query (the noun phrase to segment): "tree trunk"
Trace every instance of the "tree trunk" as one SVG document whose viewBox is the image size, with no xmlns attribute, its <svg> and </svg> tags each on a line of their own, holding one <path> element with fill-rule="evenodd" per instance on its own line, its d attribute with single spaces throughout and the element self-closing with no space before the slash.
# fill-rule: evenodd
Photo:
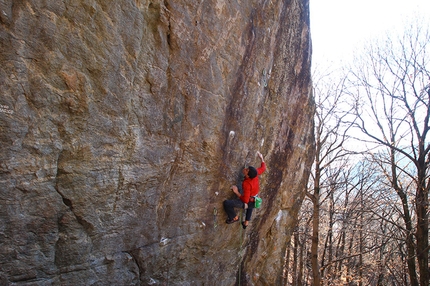
<svg viewBox="0 0 430 286">
<path fill-rule="evenodd" d="M 304 268 L 304 267 L 305 244 L 306 246 L 305 239 L 303 241 L 299 241 L 300 252 L 299 253 L 299 268 L 298 275 L 297 286 L 302 286 L 303 284 L 303 280 L 304 274 L 303 276 Z"/>
<path fill-rule="evenodd" d="M 417 257 L 420 273 L 420 285 L 430 285 L 429 262 L 429 231 L 428 226 L 429 222 L 428 215 L 428 189 L 425 182 L 426 178 L 426 172 L 424 156 L 420 156 L 417 166 L 418 172 L 418 184 L 416 198 L 417 220 L 416 238 L 417 244 Z"/>
<path fill-rule="evenodd" d="M 285 257 L 284 271 L 283 275 L 284 280 L 283 285 L 289 285 L 289 276 L 290 260 L 291 244 L 291 240 L 287 245 L 287 247 Z M 294 231 L 297 232 L 297 229 Z"/>
<path fill-rule="evenodd" d="M 320 209 L 319 211 L 320 206 L 319 197 L 319 173 L 317 170 L 316 174 L 314 191 L 313 198 L 313 219 L 312 223 L 313 227 L 312 233 L 311 254 L 311 263 L 313 279 L 313 285 L 317 286 L 321 285 L 321 281 L 319 268 L 318 257 L 319 232 L 319 215 Z"/>
<path fill-rule="evenodd" d="M 364 212 L 363 191 L 361 187 L 360 192 L 360 204 L 359 229 L 359 265 L 358 263 L 359 269 L 358 273 L 359 279 L 359 286 L 363 286 L 363 263 L 364 241 L 363 234 L 364 220 L 363 216 Z"/>
<path fill-rule="evenodd" d="M 299 242 L 298 234 L 296 231 L 294 234 L 294 238 L 293 257 L 293 271 L 292 275 L 293 285 L 297 285 L 298 275 L 298 246 L 299 248 L 298 240 Z"/>
</svg>

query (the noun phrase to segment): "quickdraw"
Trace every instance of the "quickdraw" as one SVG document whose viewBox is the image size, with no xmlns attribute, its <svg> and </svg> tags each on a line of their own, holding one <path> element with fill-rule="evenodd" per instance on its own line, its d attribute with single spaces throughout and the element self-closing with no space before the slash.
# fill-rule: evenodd
<svg viewBox="0 0 430 286">
<path fill-rule="evenodd" d="M 214 224 L 214 229 L 217 228 L 218 225 L 217 220 L 217 213 L 218 213 L 216 208 L 214 206 L 213 213 L 214 218 L 214 222 L 213 226 Z"/>
</svg>

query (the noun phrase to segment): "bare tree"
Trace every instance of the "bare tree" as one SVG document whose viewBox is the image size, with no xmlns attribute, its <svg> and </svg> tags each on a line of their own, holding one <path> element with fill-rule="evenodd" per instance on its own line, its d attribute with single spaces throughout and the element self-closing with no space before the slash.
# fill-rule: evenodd
<svg viewBox="0 0 430 286">
<path fill-rule="evenodd" d="M 404 244 L 404 238 L 398 234 L 405 229 L 404 224 L 399 223 L 399 199 L 394 200 L 380 170 L 372 158 L 360 157 L 356 160 L 362 160 L 354 164 L 334 164 L 334 166 L 327 166 L 324 172 L 320 204 L 319 235 L 321 239 L 319 246 L 321 285 L 338 285 L 346 283 L 352 283 L 352 285 L 385 285 L 392 283 L 399 285 L 410 285 L 407 281 L 403 279 L 404 273 L 402 265 L 402 248 Z M 313 204 L 306 203 L 303 205 L 301 218 L 312 218 Z M 302 227 L 300 231 L 305 232 L 307 228 Z M 312 242 L 310 238 L 307 242 L 310 246 Z M 309 265 L 312 257 L 307 257 Z"/>
<path fill-rule="evenodd" d="M 285 260 L 286 262 L 284 272 L 284 285 L 292 285 L 296 286 L 309 285 L 309 279 L 307 271 L 308 255 L 308 247 L 309 243 L 307 243 L 310 239 L 310 228 L 312 218 L 311 214 L 312 212 L 310 207 L 308 207 L 309 201 L 305 201 L 296 227 L 292 236 L 292 241 L 288 243 L 287 247 Z"/>
<path fill-rule="evenodd" d="M 384 44 L 370 46 L 356 68 L 349 69 L 353 89 L 349 88 L 347 93 L 355 97 L 346 97 L 345 81 L 328 79 L 314 80 L 317 111 L 315 119 L 316 157 L 307 195 L 311 204 L 303 203 L 295 246 L 296 255 L 290 264 L 294 274 L 290 282 L 309 285 L 309 272 L 312 276 L 312 285 L 337 285 L 350 283 L 354 285 L 429 285 L 428 257 L 429 253 L 428 228 L 428 205 L 430 149 L 428 136 L 430 115 L 430 95 L 429 50 L 430 40 L 427 32 L 411 30 L 400 39 L 388 38 Z M 366 137 L 355 135 L 361 142 L 356 148 L 367 145 L 367 156 L 354 159 L 359 164 L 352 164 L 347 160 L 352 152 L 345 149 L 351 146 L 345 144 L 352 134 L 349 125 L 345 123 L 349 111 L 345 103 L 349 100 L 352 104 L 356 122 L 350 121 Z"/>
<path fill-rule="evenodd" d="M 343 94 L 345 78 L 337 79 L 326 75 L 317 80 L 314 79 L 314 94 L 316 102 L 315 130 L 316 146 L 316 153 L 315 162 L 313 167 L 312 180 L 307 196 L 311 200 L 313 205 L 312 222 L 311 264 L 312 268 L 313 285 L 321 285 L 321 279 L 320 266 L 318 257 L 319 239 L 320 211 L 322 180 L 324 173 L 329 166 L 336 164 L 342 158 L 346 156 L 347 154 L 343 146 L 347 138 L 346 134 L 350 126 L 343 126 L 344 118 L 350 114 L 343 108 L 348 105 L 343 101 L 341 95 Z"/>
<path fill-rule="evenodd" d="M 401 38 L 388 37 L 384 43 L 369 46 L 362 59 L 357 61 L 360 65 L 351 69 L 352 81 L 356 88 L 353 93 L 356 97 L 355 104 L 355 110 L 358 120 L 355 126 L 367 137 L 368 146 L 374 147 L 373 152 L 378 151 L 379 163 L 381 169 L 402 202 L 402 215 L 405 227 L 406 258 L 410 281 L 410 285 L 429 285 L 430 274 L 428 264 L 429 260 L 428 211 L 430 145 L 428 135 L 429 131 L 430 105 L 430 38 L 429 31 L 420 26 L 410 28 Z M 419 275 L 415 269 L 418 261 Z M 412 187 L 415 191 L 411 192 Z"/>
</svg>

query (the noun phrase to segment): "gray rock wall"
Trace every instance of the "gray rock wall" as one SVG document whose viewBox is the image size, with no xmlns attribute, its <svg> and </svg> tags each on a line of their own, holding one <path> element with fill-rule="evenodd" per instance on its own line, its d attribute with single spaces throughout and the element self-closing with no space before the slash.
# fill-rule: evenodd
<svg viewBox="0 0 430 286">
<path fill-rule="evenodd" d="M 311 97 L 309 15 L 308 0 L 195 1 L 103 0 L 25 1 L 5 0 L 0 2 L 0 285 L 234 285 L 241 281 L 242 285 L 276 285 L 281 283 L 284 252 L 300 206 L 313 157 L 313 118 L 314 104 Z M 265 155 L 268 170 L 261 176 L 261 194 L 264 206 L 255 212 L 250 226 L 244 232 L 238 224 L 226 225 L 222 201 L 233 196 L 228 186 L 240 182 L 240 171 L 244 164 L 258 165 L 257 150 Z"/>
</svg>

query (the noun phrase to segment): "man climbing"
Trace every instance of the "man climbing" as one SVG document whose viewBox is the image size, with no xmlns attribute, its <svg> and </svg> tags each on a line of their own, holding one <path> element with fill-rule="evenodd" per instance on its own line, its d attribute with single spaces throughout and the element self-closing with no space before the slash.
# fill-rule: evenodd
<svg viewBox="0 0 430 286">
<path fill-rule="evenodd" d="M 247 169 L 246 166 L 242 171 L 244 178 L 242 185 L 243 194 L 240 193 L 237 186 L 233 185 L 230 189 L 237 195 L 238 199 L 225 200 L 223 204 L 228 217 L 225 223 L 230 224 L 239 221 L 238 215 L 236 213 L 234 208 L 246 208 L 246 214 L 245 221 L 242 222 L 242 226 L 244 229 L 248 226 L 255 204 L 255 196 L 257 196 L 259 192 L 259 180 L 258 175 L 262 174 L 266 169 L 266 165 L 263 158 L 262 154 L 258 151 L 257 153 L 261 161 L 261 166 L 256 169 L 250 165 Z"/>
</svg>

